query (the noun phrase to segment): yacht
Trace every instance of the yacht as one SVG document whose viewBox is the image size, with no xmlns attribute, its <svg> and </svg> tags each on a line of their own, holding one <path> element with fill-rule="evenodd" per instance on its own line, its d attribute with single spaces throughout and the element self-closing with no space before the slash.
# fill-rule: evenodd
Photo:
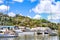
<svg viewBox="0 0 60 40">
<path fill-rule="evenodd" d="M 17 37 L 17 34 L 13 31 L 6 31 L 0 30 L 0 37 Z"/>
</svg>

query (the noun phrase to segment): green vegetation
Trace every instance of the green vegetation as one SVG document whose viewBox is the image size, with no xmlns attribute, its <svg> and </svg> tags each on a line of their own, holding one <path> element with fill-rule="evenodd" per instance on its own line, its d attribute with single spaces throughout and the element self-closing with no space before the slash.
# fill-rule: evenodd
<svg viewBox="0 0 60 40">
<path fill-rule="evenodd" d="M 22 16 L 18 14 L 17 13 L 15 17 L 10 17 L 6 14 L 0 13 L 0 25 L 3 26 L 1 25 L 7 26 L 5 25 L 10 26 L 14 26 L 15 25 L 28 27 L 32 28 L 33 27 L 39 27 L 37 26 L 42 27 L 48 27 L 52 29 L 58 29 L 60 24 L 58 23 L 59 24 L 53 23 L 45 19 L 39 19 L 41 20 L 33 19 L 28 17 Z"/>
</svg>

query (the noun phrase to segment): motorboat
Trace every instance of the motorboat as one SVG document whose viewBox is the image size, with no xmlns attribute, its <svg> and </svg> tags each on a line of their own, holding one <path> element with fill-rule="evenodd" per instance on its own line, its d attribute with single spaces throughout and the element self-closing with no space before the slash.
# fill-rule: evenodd
<svg viewBox="0 0 60 40">
<path fill-rule="evenodd" d="M 55 32 L 54 30 L 50 33 L 48 34 L 51 36 L 56 36 L 58 34 L 56 30 Z"/>
<path fill-rule="evenodd" d="M 0 30 L 0 37 L 8 37 L 6 38 L 11 37 L 17 37 L 18 35 L 14 32 L 10 31 L 12 32 L 8 31 L 10 32 Z"/>
<path fill-rule="evenodd" d="M 13 35 L 5 34 L 0 34 L 0 39 L 1 37 L 6 38 L 13 37 L 17 37 L 17 35 Z"/>
</svg>

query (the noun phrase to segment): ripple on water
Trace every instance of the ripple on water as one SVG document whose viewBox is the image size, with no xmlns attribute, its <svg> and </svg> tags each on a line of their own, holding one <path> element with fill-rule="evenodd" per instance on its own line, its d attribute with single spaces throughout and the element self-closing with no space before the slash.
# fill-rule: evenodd
<svg viewBox="0 0 60 40">
<path fill-rule="evenodd" d="M 59 40 L 59 37 L 57 36 L 43 36 L 37 35 L 39 36 L 28 35 L 24 35 L 26 36 L 22 36 L 13 38 L 0 38 L 0 40 Z"/>
</svg>

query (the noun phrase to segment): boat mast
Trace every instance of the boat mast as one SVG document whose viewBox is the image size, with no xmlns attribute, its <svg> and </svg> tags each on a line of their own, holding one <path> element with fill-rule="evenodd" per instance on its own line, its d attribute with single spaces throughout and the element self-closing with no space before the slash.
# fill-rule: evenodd
<svg viewBox="0 0 60 40">
<path fill-rule="evenodd" d="M 8 8 L 9 0 L 6 1 L 7 9 L 7 15 L 8 13 Z"/>
<path fill-rule="evenodd" d="M 7 9 L 6 14 L 8 14 L 8 13 L 9 9 L 8 11 L 9 0 L 6 0 Z M 6 23 L 5 25 L 7 25 Z"/>
</svg>

